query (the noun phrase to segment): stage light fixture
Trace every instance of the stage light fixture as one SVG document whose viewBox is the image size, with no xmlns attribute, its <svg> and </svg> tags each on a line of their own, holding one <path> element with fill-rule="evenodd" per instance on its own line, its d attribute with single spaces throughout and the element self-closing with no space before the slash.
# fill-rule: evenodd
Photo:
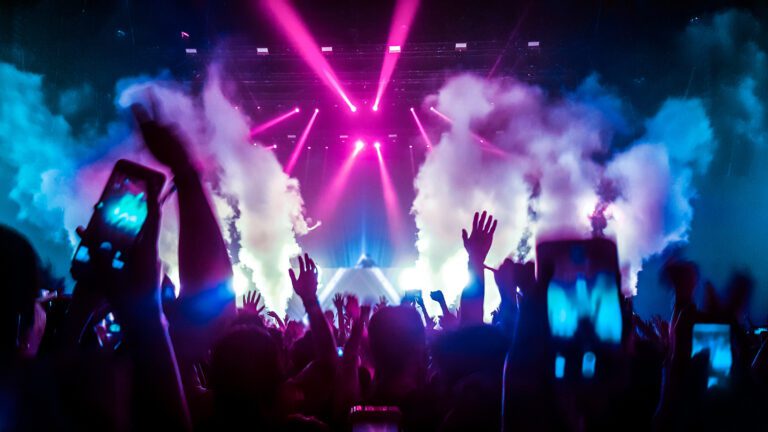
<svg viewBox="0 0 768 432">
<path fill-rule="evenodd" d="M 350 108 L 351 112 L 355 112 L 357 111 L 357 107 L 353 105 L 350 105 Z"/>
<path fill-rule="evenodd" d="M 321 52 L 326 53 L 332 53 L 333 51 L 333 47 L 331 46 L 325 46 L 321 47 Z"/>
<path fill-rule="evenodd" d="M 181 31 L 180 34 L 181 39 L 183 39 L 185 40 L 190 38 L 190 34 L 184 31 Z"/>
<path fill-rule="evenodd" d="M 362 151 L 365 146 L 365 145 L 364 141 L 360 140 L 357 140 L 355 143 L 355 154 L 360 153 L 358 152 Z"/>
<path fill-rule="evenodd" d="M 381 143 L 377 141 L 373 144 L 375 149 L 378 151 L 379 151 L 381 147 Z"/>
<path fill-rule="evenodd" d="M 185 51 L 185 53 L 189 55 L 193 55 L 197 54 L 197 49 L 195 48 L 186 48 Z"/>
<path fill-rule="evenodd" d="M 378 105 L 373 105 L 372 110 L 373 111 L 375 112 L 378 111 Z"/>
<path fill-rule="evenodd" d="M 294 134 L 288 134 L 287 137 L 289 139 L 296 139 L 296 135 Z"/>
<path fill-rule="evenodd" d="M 462 42 L 460 43 L 456 43 L 455 46 L 455 50 L 460 52 L 468 50 L 467 49 L 467 44 L 466 42 Z"/>
<path fill-rule="evenodd" d="M 265 47 L 257 47 L 257 55 L 268 55 L 269 53 L 269 49 Z"/>
<path fill-rule="evenodd" d="M 527 44 L 527 45 L 529 48 L 538 47 L 540 46 L 540 42 L 538 41 L 529 41 Z"/>
<path fill-rule="evenodd" d="M 300 108 L 298 107 L 296 107 L 295 110 L 296 113 L 299 113 L 300 112 Z"/>
<path fill-rule="evenodd" d="M 393 45 L 388 47 L 388 51 L 390 54 L 401 53 L 401 46 L 397 45 Z"/>
</svg>

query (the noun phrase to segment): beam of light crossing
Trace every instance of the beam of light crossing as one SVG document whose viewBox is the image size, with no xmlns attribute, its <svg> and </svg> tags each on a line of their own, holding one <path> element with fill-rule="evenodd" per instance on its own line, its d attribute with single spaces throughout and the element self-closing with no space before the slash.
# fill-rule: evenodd
<svg viewBox="0 0 768 432">
<path fill-rule="evenodd" d="M 356 106 L 352 103 L 342 88 L 338 79 L 317 44 L 297 13 L 286 0 L 262 0 L 262 4 L 273 17 L 281 30 L 304 60 L 322 81 L 339 95 L 353 113 L 357 110 Z"/>
<path fill-rule="evenodd" d="M 411 106 L 410 111 L 418 128 L 422 138 L 424 141 L 427 148 L 431 150 L 432 143 L 426 132 L 424 128 L 413 107 Z"/>
<path fill-rule="evenodd" d="M 292 152 L 288 162 L 285 168 L 285 172 L 290 175 L 295 166 L 307 140 L 312 127 L 319 112 L 320 111 L 316 108 L 309 121 L 302 132 L 296 145 Z"/>
<path fill-rule="evenodd" d="M 399 211 L 400 207 L 396 191 L 387 167 L 384 161 L 380 143 L 377 142 L 373 145 L 377 153 L 382 190 L 383 194 L 386 213 L 390 231 L 391 238 L 395 240 L 399 239 L 403 228 L 403 222 Z"/>
<path fill-rule="evenodd" d="M 389 83 L 400 55 L 400 49 L 404 44 L 407 38 L 410 28 L 419 5 L 419 0 L 398 0 L 396 4 L 391 23 L 387 44 L 383 59 L 376 96 L 372 109 L 377 112 L 382 97 Z M 398 46 L 397 50 L 390 49 Z"/>
<path fill-rule="evenodd" d="M 509 156 L 505 151 L 494 145 L 485 138 L 481 136 L 470 130 L 470 134 L 480 145 L 481 149 L 490 153 L 500 156 Z M 449 117 L 439 111 L 435 107 L 430 107 L 430 110 L 443 120 L 452 125 L 454 124 L 454 121 Z"/>
<path fill-rule="evenodd" d="M 318 218 L 327 218 L 337 206 L 343 192 L 347 183 L 356 159 L 359 153 L 364 149 L 365 145 L 364 141 L 358 140 L 355 144 L 355 149 L 347 158 L 340 169 L 334 177 L 330 185 L 324 194 L 317 210 Z"/>
<path fill-rule="evenodd" d="M 252 137 L 270 128 L 296 114 L 300 112 L 300 109 L 297 107 L 288 112 L 282 114 L 259 125 L 254 127 L 250 131 L 250 136 Z"/>
</svg>

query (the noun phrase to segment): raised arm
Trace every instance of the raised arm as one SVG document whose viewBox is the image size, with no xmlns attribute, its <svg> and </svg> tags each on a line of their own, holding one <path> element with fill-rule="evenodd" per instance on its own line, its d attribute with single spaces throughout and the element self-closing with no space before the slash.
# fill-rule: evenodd
<svg viewBox="0 0 768 432">
<path fill-rule="evenodd" d="M 179 211 L 179 268 L 182 296 L 189 297 L 211 290 L 222 291 L 232 276 L 231 264 L 222 234 L 197 170 L 185 143 L 173 126 L 159 123 L 157 119 L 151 117 L 140 105 L 133 105 L 132 109 L 140 127 L 145 144 L 156 159 L 172 171 L 177 190 Z M 226 296 L 227 302 L 223 304 L 231 313 L 235 313 L 234 294 Z"/>
<path fill-rule="evenodd" d="M 132 363 L 131 387 L 133 399 L 130 404 L 133 411 L 131 429 L 187 430 L 191 428 L 185 396 L 182 389 L 178 367 L 161 306 L 160 293 L 160 270 L 157 247 L 160 219 L 158 197 L 148 197 L 147 202 L 147 218 L 133 249 L 127 256 L 123 269 L 112 268 L 112 256 L 98 248 L 92 248 L 90 265 L 83 276 L 91 289 L 98 290 L 109 303 L 122 329 L 124 340 L 123 345 Z M 86 232 L 82 236 L 85 244 L 92 244 L 100 240 L 91 237 L 92 233 Z"/>
<path fill-rule="evenodd" d="M 312 259 L 306 253 L 303 258 L 299 256 L 299 274 L 297 277 L 293 269 L 288 270 L 292 282 L 293 288 L 296 293 L 301 299 L 308 315 L 310 327 L 314 341 L 317 359 L 323 360 L 336 361 L 336 346 L 331 328 L 324 315 L 317 297 L 318 277 L 317 267 Z"/>
<path fill-rule="evenodd" d="M 469 283 L 462 293 L 461 298 L 460 322 L 462 325 L 483 324 L 483 303 L 485 290 L 484 271 L 484 263 L 490 249 L 498 222 L 484 210 L 482 214 L 475 213 L 471 230 L 469 234 L 463 228 L 462 233 L 463 243 L 469 257 L 468 267 L 470 278 Z"/>
</svg>

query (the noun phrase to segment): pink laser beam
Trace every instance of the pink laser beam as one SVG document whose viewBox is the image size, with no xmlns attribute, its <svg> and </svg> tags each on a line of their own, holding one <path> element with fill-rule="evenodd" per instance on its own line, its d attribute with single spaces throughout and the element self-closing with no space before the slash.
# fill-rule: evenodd
<svg viewBox="0 0 768 432">
<path fill-rule="evenodd" d="M 391 24 L 387 43 L 387 47 L 396 46 L 400 47 L 404 45 L 409 31 L 419 5 L 419 0 L 398 0 L 396 4 Z M 399 52 L 392 52 L 387 48 L 384 54 L 375 101 L 373 105 L 373 110 L 377 111 L 382 97 L 389 83 L 400 55 Z"/>
<path fill-rule="evenodd" d="M 256 126 L 250 130 L 250 136 L 252 137 L 268 129 L 292 116 L 299 112 L 299 108 L 295 108 L 290 111 L 282 114 L 261 124 L 261 125 Z"/>
<path fill-rule="evenodd" d="M 288 1 L 282 0 L 262 0 L 262 3 L 275 19 L 284 34 L 305 61 L 323 82 L 337 93 L 353 112 L 357 110 L 342 88 L 337 77 L 298 14 L 290 5 Z"/>
<path fill-rule="evenodd" d="M 415 108 L 410 108 L 410 111 L 413 117 L 421 135 L 428 149 L 431 149 L 432 145 L 432 143 L 425 130 L 423 126 L 414 109 Z"/>
<path fill-rule="evenodd" d="M 479 135 L 472 131 L 469 131 L 471 135 L 480 145 L 481 149 L 490 153 L 495 154 L 499 156 L 509 156 L 506 152 L 493 144 L 485 138 Z M 454 121 L 449 117 L 439 111 L 435 107 L 430 107 L 430 110 L 448 123 L 452 125 L 454 124 Z"/>
<path fill-rule="evenodd" d="M 311 129 L 320 110 L 316 109 L 315 110 L 309 121 L 302 132 L 296 145 L 292 152 L 288 162 L 285 168 L 285 172 L 290 175 L 295 166 L 307 140 Z"/>
<path fill-rule="evenodd" d="M 381 182 L 386 212 L 390 230 L 390 234 L 393 239 L 397 239 L 402 233 L 403 222 L 399 211 L 400 207 L 398 197 L 388 170 L 384 161 L 380 146 L 375 146 L 377 154 Z"/>
<path fill-rule="evenodd" d="M 337 206 L 350 176 L 355 161 L 362 148 L 356 146 L 355 150 L 349 155 L 342 166 L 333 179 L 318 207 L 318 218 L 323 219 L 327 218 Z"/>
</svg>

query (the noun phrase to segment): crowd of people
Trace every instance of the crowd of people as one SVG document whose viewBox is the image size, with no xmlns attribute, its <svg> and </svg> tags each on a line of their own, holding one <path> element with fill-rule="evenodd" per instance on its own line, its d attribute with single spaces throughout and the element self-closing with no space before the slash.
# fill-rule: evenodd
<svg viewBox="0 0 768 432">
<path fill-rule="evenodd" d="M 735 276 L 724 299 L 706 282 L 693 262 L 670 260 L 659 279 L 676 293 L 670 319 L 642 320 L 632 310 L 631 299 L 621 299 L 622 341 L 598 362 L 599 373 L 589 379 L 564 379 L 555 372 L 555 345 L 549 329 L 542 272 L 536 273 L 533 263 L 504 262 L 493 274 L 502 299 L 491 324 L 484 323 L 485 263 L 498 224 L 490 214 L 476 214 L 471 226 L 461 233 L 468 256 L 469 282 L 454 309 L 439 290 L 399 305 L 363 304 L 353 295 L 336 295 L 333 310 L 323 310 L 317 297 L 318 275 L 314 260 L 305 253 L 289 278 L 306 311 L 308 325 L 265 309 L 257 292 L 246 293 L 238 309 L 231 286 L 232 268 L 228 251 L 189 148 L 173 129 L 136 106 L 132 107 L 147 149 L 173 173 L 179 208 L 179 296 L 164 295 L 157 248 L 161 207 L 155 199 L 147 200 L 147 218 L 125 267 L 117 270 L 93 249 L 90 266 L 78 274 L 73 294 L 64 296 L 53 278 L 47 276 L 35 250 L 19 232 L 0 226 L 0 279 L 5 300 L 0 303 L 0 430 L 162 430 L 367 431 L 500 430 L 510 431 L 595 430 L 758 430 L 768 428 L 765 412 L 768 387 L 768 357 L 765 334 L 755 330 L 745 314 L 752 282 L 746 275 Z M 691 355 L 693 325 L 704 320 L 728 323 L 732 329 L 733 363 L 728 387 L 708 387 L 709 352 Z M 424 302 L 438 302 L 441 316 L 431 317 Z M 77 230 L 84 244 L 95 241 L 87 228 Z M 695 290 L 705 290 L 704 301 L 697 305 Z"/>
</svg>

